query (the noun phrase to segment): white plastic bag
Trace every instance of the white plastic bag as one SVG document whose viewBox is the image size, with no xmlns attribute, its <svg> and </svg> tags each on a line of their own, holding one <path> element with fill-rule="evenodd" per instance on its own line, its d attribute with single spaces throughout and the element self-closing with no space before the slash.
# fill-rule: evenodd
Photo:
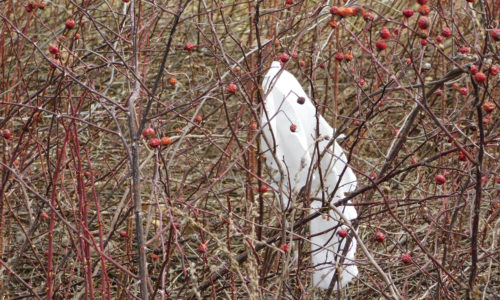
<svg viewBox="0 0 500 300">
<path fill-rule="evenodd" d="M 263 80 L 263 88 L 267 96 L 265 100 L 265 110 L 262 115 L 261 124 L 263 128 L 262 149 L 266 155 L 266 165 L 275 171 L 273 187 L 278 190 L 280 179 L 282 179 L 284 200 L 283 207 L 287 208 L 289 204 L 289 197 L 295 197 L 306 183 L 310 170 L 314 170 L 311 180 L 311 197 L 322 198 L 319 170 L 316 166 L 318 157 L 314 144 L 319 140 L 318 148 L 321 154 L 334 134 L 333 130 L 321 115 L 316 116 L 316 109 L 295 77 L 285 70 L 278 74 L 281 69 L 280 63 L 275 61 Z M 340 219 L 332 209 L 327 216 L 314 218 L 310 223 L 312 261 L 315 268 L 313 275 L 313 284 L 318 287 L 327 289 L 336 271 L 336 265 L 343 253 L 347 238 L 341 238 L 337 233 L 340 228 L 335 229 Z M 320 166 L 324 185 L 325 199 L 331 194 L 340 180 L 332 203 L 344 197 L 344 193 L 356 190 L 357 181 L 354 172 L 347 165 L 347 159 L 340 145 L 335 141 L 332 148 L 322 158 Z M 342 288 L 358 274 L 358 270 L 354 262 L 357 242 L 353 238 L 341 269 L 340 282 Z M 350 221 L 358 216 L 354 206 L 342 206 L 338 208 Z M 310 210 L 311 214 L 321 207 L 321 201 L 312 201 Z M 299 96 L 304 98 L 304 104 L 297 103 Z M 278 163 L 284 171 L 283 178 L 279 172 Z M 290 128 L 292 124 L 296 124 L 296 131 L 292 132 Z M 319 122 L 319 137 L 315 131 Z M 316 235 L 329 229 L 331 231 Z M 275 156 L 280 162 L 275 162 Z M 271 155 L 274 150 L 276 155 Z"/>
</svg>

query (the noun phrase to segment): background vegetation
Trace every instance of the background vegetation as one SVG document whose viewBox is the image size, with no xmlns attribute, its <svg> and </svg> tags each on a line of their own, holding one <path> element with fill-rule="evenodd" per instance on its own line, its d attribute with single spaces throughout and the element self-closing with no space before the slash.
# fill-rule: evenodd
<svg viewBox="0 0 500 300">
<path fill-rule="evenodd" d="M 492 299 L 500 294 L 499 240 L 500 232 L 499 96 L 500 2 L 493 0 L 359 1 L 346 10 L 339 1 L 281 0 L 220 1 L 216 0 L 81 0 L 25 1 L 5 0 L 0 2 L 0 117 L 0 297 L 7 299 L 135 299 L 209 298 L 218 299 L 317 299 L 335 296 L 341 299 L 403 298 L 414 299 Z M 273 60 L 278 60 L 283 52 L 291 56 L 283 66 L 297 77 L 319 110 L 344 137 L 340 140 L 359 179 L 358 190 L 350 195 L 360 215 L 352 224 L 358 229 L 359 242 L 370 251 L 371 261 L 362 250 L 356 253 L 360 276 L 342 291 L 312 289 L 308 225 L 308 196 L 297 196 L 294 218 L 281 211 L 259 150 L 260 118 L 264 96 L 261 86 L 262 78 Z M 386 235 L 383 243 L 374 239 L 377 231 Z M 412 17 L 404 17 L 403 10 L 414 9 Z"/>
</svg>

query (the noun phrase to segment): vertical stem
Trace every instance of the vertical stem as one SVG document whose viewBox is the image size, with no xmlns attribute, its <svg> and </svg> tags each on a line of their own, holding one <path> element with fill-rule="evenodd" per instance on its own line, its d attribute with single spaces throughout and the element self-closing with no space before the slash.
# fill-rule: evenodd
<svg viewBox="0 0 500 300">
<path fill-rule="evenodd" d="M 253 203 L 255 198 L 254 187 L 254 179 L 253 174 L 255 174 L 256 166 L 256 149 L 254 145 L 249 148 L 248 155 L 247 163 L 247 167 L 251 172 L 246 173 L 246 190 L 245 194 L 247 203 Z M 258 29 L 254 29 L 255 18 L 258 18 L 258 14 L 253 12 L 254 8 L 253 3 L 249 0 L 248 6 L 250 17 L 249 21 L 250 21 L 249 27 L 250 29 L 247 45 L 249 47 L 253 44 L 254 38 L 254 30 L 258 32 Z M 248 82 L 249 90 L 252 90 L 250 101 L 252 105 L 255 103 L 255 97 L 258 92 L 259 85 L 255 86 L 253 82 Z M 258 72 L 260 66 L 255 60 L 257 59 L 252 55 L 250 58 L 250 65 L 253 69 L 252 71 Z M 247 138 L 247 142 L 251 142 L 253 140 L 255 133 L 253 129 L 249 131 Z M 261 238 L 261 230 L 260 225 L 257 229 L 257 236 L 260 241 Z M 252 114 L 250 114 L 250 124 L 252 124 L 256 121 Z M 258 43 L 261 41 L 259 39 Z"/>
<path fill-rule="evenodd" d="M 338 103 L 338 86 L 339 82 L 338 77 L 339 77 L 339 73 L 338 66 L 339 68 L 339 64 L 335 59 L 334 73 L 335 71 L 334 86 L 334 108 L 335 114 L 334 114 L 332 127 L 335 129 L 337 128 L 337 120 L 339 112 Z M 338 27 L 333 30 L 335 30 L 336 40 L 336 47 L 338 51 L 339 47 L 339 25 Z"/>
<path fill-rule="evenodd" d="M 257 42 L 258 47 L 257 56 L 257 66 L 256 70 L 257 78 L 257 82 L 260 83 L 261 81 L 262 52 L 263 51 L 261 42 L 259 25 L 260 13 L 260 5 L 263 0 L 258 0 L 255 7 L 255 14 L 254 18 L 255 34 Z M 259 180 L 258 186 L 259 190 L 259 225 L 257 228 L 257 236 L 258 240 L 262 240 L 262 226 L 263 222 L 264 210 L 263 196 L 261 190 L 262 182 Z M 257 169 L 259 178 L 261 178 L 261 173 L 262 171 L 260 159 L 258 159 L 258 164 Z M 262 103 L 260 91 L 257 91 L 257 100 L 258 104 Z M 259 144 L 256 146 L 259 147 Z M 254 168 L 251 170 L 254 171 Z"/>
<path fill-rule="evenodd" d="M 135 118 L 129 115 L 129 126 L 132 143 L 131 146 L 132 159 L 131 163 L 132 181 L 132 193 L 134 205 L 134 210 L 136 229 L 136 233 L 139 261 L 139 275 L 140 285 L 141 299 L 146 300 L 147 298 L 147 270 L 146 266 L 145 243 L 142 220 L 141 217 L 141 196 L 139 172 L 139 154 L 137 149 L 139 141 L 136 132 Z M 129 101 L 129 112 L 132 113 L 133 104 L 132 97 Z"/>
<path fill-rule="evenodd" d="M 47 262 L 47 299 L 52 299 L 52 290 L 54 273 L 53 270 L 53 238 L 55 223 L 55 218 L 56 218 L 54 210 L 51 210 L 50 216 L 49 227 L 49 231 L 48 236 L 49 242 L 47 252 L 48 250 Z M 64 153 L 64 150 L 68 141 L 69 135 L 69 129 L 66 133 L 64 141 L 59 155 L 58 156 L 57 163 L 55 171 L 52 182 L 51 206 L 54 207 L 56 206 L 57 183 Z"/>
<path fill-rule="evenodd" d="M 475 198 L 472 211 L 473 215 L 471 245 L 471 269 L 469 279 L 469 284 L 468 299 L 472 299 L 475 297 L 472 297 L 474 284 L 477 273 L 478 251 L 478 237 L 479 223 L 481 199 L 482 195 L 481 180 L 483 156 L 484 150 L 484 131 L 482 118 L 481 102 L 479 98 L 479 87 L 473 82 L 476 101 L 475 101 L 477 113 L 480 138 L 478 155 L 476 167 L 476 175 Z"/>
<path fill-rule="evenodd" d="M 137 117 L 135 107 L 135 102 L 139 99 L 140 84 L 134 76 L 133 91 L 128 101 L 128 118 L 131 143 L 131 162 L 132 184 L 132 194 L 134 206 L 134 210 L 136 230 L 136 234 L 139 263 L 139 274 L 140 298 L 143 300 L 148 300 L 147 279 L 148 277 L 147 270 L 145 248 L 145 243 L 144 232 L 141 215 L 142 210 L 141 195 L 139 172 L 139 155 L 138 151 L 139 141 L 139 134 L 137 131 Z M 138 50 L 136 26 L 135 5 L 135 0 L 132 0 L 130 9 L 131 27 L 131 33 L 133 60 L 132 70 L 137 74 L 138 66 Z"/>
<path fill-rule="evenodd" d="M 5 219 L 4 210 L 6 198 L 5 195 L 5 188 L 8 181 L 9 175 L 8 171 L 6 170 L 2 175 L 2 181 L 0 185 L 0 258 L 4 257 L 3 256 L 4 242 L 4 237 Z M 4 280 L 0 280 L 0 290 L 3 289 Z M 5 158 L 3 162 L 6 162 Z"/>
<path fill-rule="evenodd" d="M 103 223 L 100 210 L 100 203 L 95 186 L 94 175 L 94 171 L 90 157 L 87 149 L 85 149 L 85 154 L 88 165 L 91 171 L 90 177 L 89 179 L 91 183 L 92 195 L 94 201 L 97 219 L 98 232 L 99 238 L 99 247 L 101 252 L 105 251 L 104 239 L 103 234 Z M 104 260 L 101 255 L 101 261 L 102 267 L 101 275 L 102 295 L 103 299 L 110 299 L 110 290 L 108 274 L 107 268 Z M 103 296 L 106 295 L 106 297 Z"/>
</svg>

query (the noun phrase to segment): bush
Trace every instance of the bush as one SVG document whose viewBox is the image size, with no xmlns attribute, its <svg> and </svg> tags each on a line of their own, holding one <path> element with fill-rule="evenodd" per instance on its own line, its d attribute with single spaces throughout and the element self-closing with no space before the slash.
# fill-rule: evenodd
<svg viewBox="0 0 500 300">
<path fill-rule="evenodd" d="M 346 298 L 489 298 L 499 294 L 498 229 L 500 171 L 498 146 L 500 91 L 498 72 L 499 58 L 498 1 L 367 1 L 349 6 L 331 6 L 322 1 L 118 1 L 5 1 L 1 3 L 1 88 L 0 277 L 0 295 L 9 299 L 25 297 L 145 298 L 307 298 L 314 299 L 337 293 Z M 265 97 L 260 84 L 272 61 L 280 59 L 298 79 L 318 109 L 336 131 L 359 181 L 357 190 L 349 195 L 359 214 L 354 222 L 361 244 L 369 252 L 357 251 L 356 262 L 361 274 L 343 290 L 319 290 L 311 285 L 311 272 L 321 267 L 311 265 L 308 227 L 310 198 L 305 187 L 289 210 L 283 212 L 271 185 L 260 143 L 262 105 Z"/>
</svg>

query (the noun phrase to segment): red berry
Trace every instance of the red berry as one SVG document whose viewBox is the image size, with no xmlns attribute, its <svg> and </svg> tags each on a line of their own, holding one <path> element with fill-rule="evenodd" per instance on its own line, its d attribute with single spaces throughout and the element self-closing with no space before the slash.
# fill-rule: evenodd
<svg viewBox="0 0 500 300">
<path fill-rule="evenodd" d="M 388 39 L 390 37 L 390 33 L 388 29 L 386 27 L 382 27 L 381 32 L 380 30 L 380 35 L 382 39 Z"/>
<path fill-rule="evenodd" d="M 364 20 L 368 22 L 369 21 L 373 21 L 374 19 L 374 17 L 369 13 L 365 13 L 363 16 Z"/>
<path fill-rule="evenodd" d="M 58 60 L 52 59 L 51 58 L 50 68 L 53 69 L 57 69 L 58 62 L 56 61 Z"/>
<path fill-rule="evenodd" d="M 474 76 L 474 80 L 479 83 L 483 83 L 486 82 L 486 78 L 487 79 L 485 74 L 481 72 L 477 72 Z"/>
<path fill-rule="evenodd" d="M 458 157 L 459 160 L 462 161 L 466 161 L 467 159 L 465 154 L 461 151 L 460 150 Z"/>
<path fill-rule="evenodd" d="M 429 36 L 428 32 L 421 30 L 423 31 L 418 32 L 418 36 L 421 38 L 427 38 Z"/>
<path fill-rule="evenodd" d="M 436 183 L 439 185 L 441 185 L 445 183 L 446 181 L 446 179 L 444 175 L 438 174 L 435 177 Z"/>
<path fill-rule="evenodd" d="M 155 260 L 159 259 L 158 258 L 158 255 L 154 253 L 152 255 L 152 259 Z"/>
<path fill-rule="evenodd" d="M 168 137 L 162 137 L 161 140 L 161 144 L 162 146 L 166 146 L 172 144 L 172 140 Z"/>
<path fill-rule="evenodd" d="M 40 217 L 44 220 L 48 220 L 49 218 L 48 214 L 46 212 L 42 212 L 40 215 Z"/>
<path fill-rule="evenodd" d="M 299 54 L 298 56 L 298 53 L 295 51 L 292 52 L 292 57 L 294 58 L 298 58 Z"/>
<path fill-rule="evenodd" d="M 378 242 L 384 242 L 385 238 L 385 235 L 381 232 L 376 232 L 375 236 L 375 240 Z"/>
<path fill-rule="evenodd" d="M 409 18 L 413 16 L 414 14 L 414 10 L 412 9 L 406 9 L 404 10 L 403 11 L 403 15 L 407 18 Z"/>
<path fill-rule="evenodd" d="M 301 67 L 305 67 L 306 66 L 306 62 L 303 60 L 301 60 L 300 59 L 299 64 Z"/>
<path fill-rule="evenodd" d="M 25 6 L 25 10 L 29 13 L 30 13 L 34 10 L 34 6 L 30 3 Z"/>
<path fill-rule="evenodd" d="M 442 36 L 446 38 L 451 36 L 452 32 L 450 28 L 446 27 L 444 27 L 442 32 L 441 35 Z"/>
<path fill-rule="evenodd" d="M 431 10 L 429 6 L 425 5 L 421 5 L 418 9 L 417 11 L 423 16 L 428 16 Z"/>
<path fill-rule="evenodd" d="M 475 65 L 471 65 L 470 68 L 471 74 L 474 75 L 479 71 L 478 67 Z"/>
<path fill-rule="evenodd" d="M 74 28 L 76 25 L 76 23 L 74 19 L 73 18 L 69 18 L 71 19 L 66 20 L 65 25 L 66 28 L 70 30 Z"/>
<path fill-rule="evenodd" d="M 297 128 L 297 127 L 295 124 L 291 124 L 290 126 L 290 130 L 291 132 L 295 132 Z"/>
<path fill-rule="evenodd" d="M 197 124 L 201 123 L 201 122 L 203 118 L 201 115 L 197 115 L 194 120 Z"/>
<path fill-rule="evenodd" d="M 462 46 L 459 50 L 460 53 L 464 54 L 468 54 L 470 51 L 468 47 L 463 46 L 463 48 Z"/>
<path fill-rule="evenodd" d="M 334 58 L 338 61 L 340 62 L 341 61 L 344 59 L 344 54 L 341 52 L 339 52 L 335 54 Z"/>
<path fill-rule="evenodd" d="M 227 91 L 232 94 L 236 93 L 238 88 L 237 88 L 236 84 L 232 83 L 230 83 L 227 87 Z"/>
<path fill-rule="evenodd" d="M 176 78 L 172 77 L 168 79 L 168 81 L 171 86 L 175 86 L 177 83 L 178 82 Z"/>
<path fill-rule="evenodd" d="M 353 16 L 364 16 L 365 12 L 364 8 L 360 6 L 356 6 L 354 7 L 353 8 L 353 14 L 354 12 Z"/>
<path fill-rule="evenodd" d="M 303 104 L 305 103 L 305 98 L 303 97 L 298 97 L 297 99 L 297 103 L 302 105 Z"/>
<path fill-rule="evenodd" d="M 437 96 L 441 96 L 443 92 L 441 89 L 437 89 L 435 92 L 435 93 Z"/>
<path fill-rule="evenodd" d="M 493 40 L 498 42 L 499 40 L 500 42 L 500 29 L 495 29 L 491 31 L 491 36 Z"/>
<path fill-rule="evenodd" d="M 377 50 L 380 51 L 385 50 L 387 47 L 387 45 L 385 41 L 381 40 L 379 40 L 378 42 L 377 40 L 375 47 L 376 45 Z"/>
<path fill-rule="evenodd" d="M 424 30 L 429 28 L 430 24 L 430 23 L 427 17 L 421 17 L 418 21 L 418 25 L 420 29 Z"/>
<path fill-rule="evenodd" d="M 459 89 L 459 93 L 463 95 L 467 95 L 468 91 L 467 88 L 464 87 Z"/>
<path fill-rule="evenodd" d="M 345 238 L 348 234 L 348 232 L 347 228 L 341 228 L 337 233 L 341 238 Z"/>
<path fill-rule="evenodd" d="M 290 250 L 290 247 L 286 244 L 282 244 L 280 247 L 281 250 L 286 253 Z"/>
<path fill-rule="evenodd" d="M 184 47 L 184 49 L 188 51 L 192 51 L 194 48 L 195 47 L 191 42 L 187 42 Z"/>
<path fill-rule="evenodd" d="M 412 263 L 412 259 L 410 255 L 411 254 L 406 253 L 402 255 L 401 258 L 402 262 L 406 264 L 410 264 Z"/>
<path fill-rule="evenodd" d="M 336 15 L 338 11 L 338 7 L 334 6 L 329 9 L 331 10 L 329 10 L 332 15 Z"/>
<path fill-rule="evenodd" d="M 421 5 L 425 5 L 428 1 L 429 0 L 417 0 L 417 3 Z"/>
<path fill-rule="evenodd" d="M 442 43 L 443 42 L 443 38 L 440 36 L 436 36 L 436 40 L 438 43 Z"/>
<path fill-rule="evenodd" d="M 485 111 L 485 112 L 490 113 L 495 109 L 495 104 L 492 102 L 485 102 L 482 106 Z"/>
<path fill-rule="evenodd" d="M 364 86 L 365 82 L 366 81 L 362 78 L 359 79 L 359 84 L 360 86 Z"/>
<path fill-rule="evenodd" d="M 284 2 L 288 5 L 292 5 L 293 4 L 293 0 L 287 0 Z"/>
<path fill-rule="evenodd" d="M 333 20 L 329 22 L 330 27 L 332 28 L 336 28 L 338 25 L 338 23 L 334 20 Z"/>
<path fill-rule="evenodd" d="M 393 31 L 394 35 L 399 35 L 400 31 L 400 28 L 398 27 L 394 28 Z"/>
<path fill-rule="evenodd" d="M 319 66 L 320 68 L 324 69 L 325 68 L 325 64 L 324 63 L 320 63 Z"/>
<path fill-rule="evenodd" d="M 490 74 L 493 76 L 494 76 L 498 75 L 499 71 L 499 69 L 496 65 L 492 65 L 494 66 L 491 66 L 490 70 Z"/>
<path fill-rule="evenodd" d="M 145 128 L 142 133 L 145 138 L 152 137 L 156 136 L 155 135 L 155 132 L 153 128 Z"/>
<path fill-rule="evenodd" d="M 250 129 L 251 130 L 257 130 L 258 127 L 256 123 L 252 123 L 252 125 L 251 123 L 249 127 Z"/>
<path fill-rule="evenodd" d="M 45 1 L 39 1 L 41 2 L 36 3 L 38 2 L 34 2 L 34 8 L 38 8 L 44 10 L 47 4 Z"/>
<path fill-rule="evenodd" d="M 264 193 L 266 193 L 268 190 L 267 186 L 263 185 L 262 185 L 259 190 L 259 192 Z"/>
<path fill-rule="evenodd" d="M 149 145 L 154 148 L 158 147 L 159 145 L 160 147 L 161 141 L 157 138 L 153 138 L 149 140 Z"/>
<path fill-rule="evenodd" d="M 119 233 L 122 238 L 128 237 L 127 236 L 127 232 L 126 231 L 122 231 Z"/>
<path fill-rule="evenodd" d="M 427 46 L 428 44 L 428 43 L 427 39 L 420 39 L 420 44 L 423 46 Z"/>
<path fill-rule="evenodd" d="M 338 13 L 341 17 L 354 16 L 358 13 L 351 7 L 347 6 L 348 7 L 344 6 L 339 8 Z"/>
<path fill-rule="evenodd" d="M 208 248 L 207 244 L 203 243 L 199 245 L 198 250 L 199 253 L 205 253 L 208 249 Z"/>
<path fill-rule="evenodd" d="M 50 53 L 55 55 L 59 53 L 59 51 L 58 47 L 53 45 L 49 45 L 49 51 Z"/>
<path fill-rule="evenodd" d="M 286 53 L 282 53 L 280 56 L 280 60 L 284 63 L 288 62 L 288 61 L 290 58 L 288 54 Z"/>
<path fill-rule="evenodd" d="M 2 131 L 1 132 L 2 136 L 6 139 L 10 139 L 12 136 L 11 132 L 9 131 L 11 130 L 5 129 Z"/>
</svg>

